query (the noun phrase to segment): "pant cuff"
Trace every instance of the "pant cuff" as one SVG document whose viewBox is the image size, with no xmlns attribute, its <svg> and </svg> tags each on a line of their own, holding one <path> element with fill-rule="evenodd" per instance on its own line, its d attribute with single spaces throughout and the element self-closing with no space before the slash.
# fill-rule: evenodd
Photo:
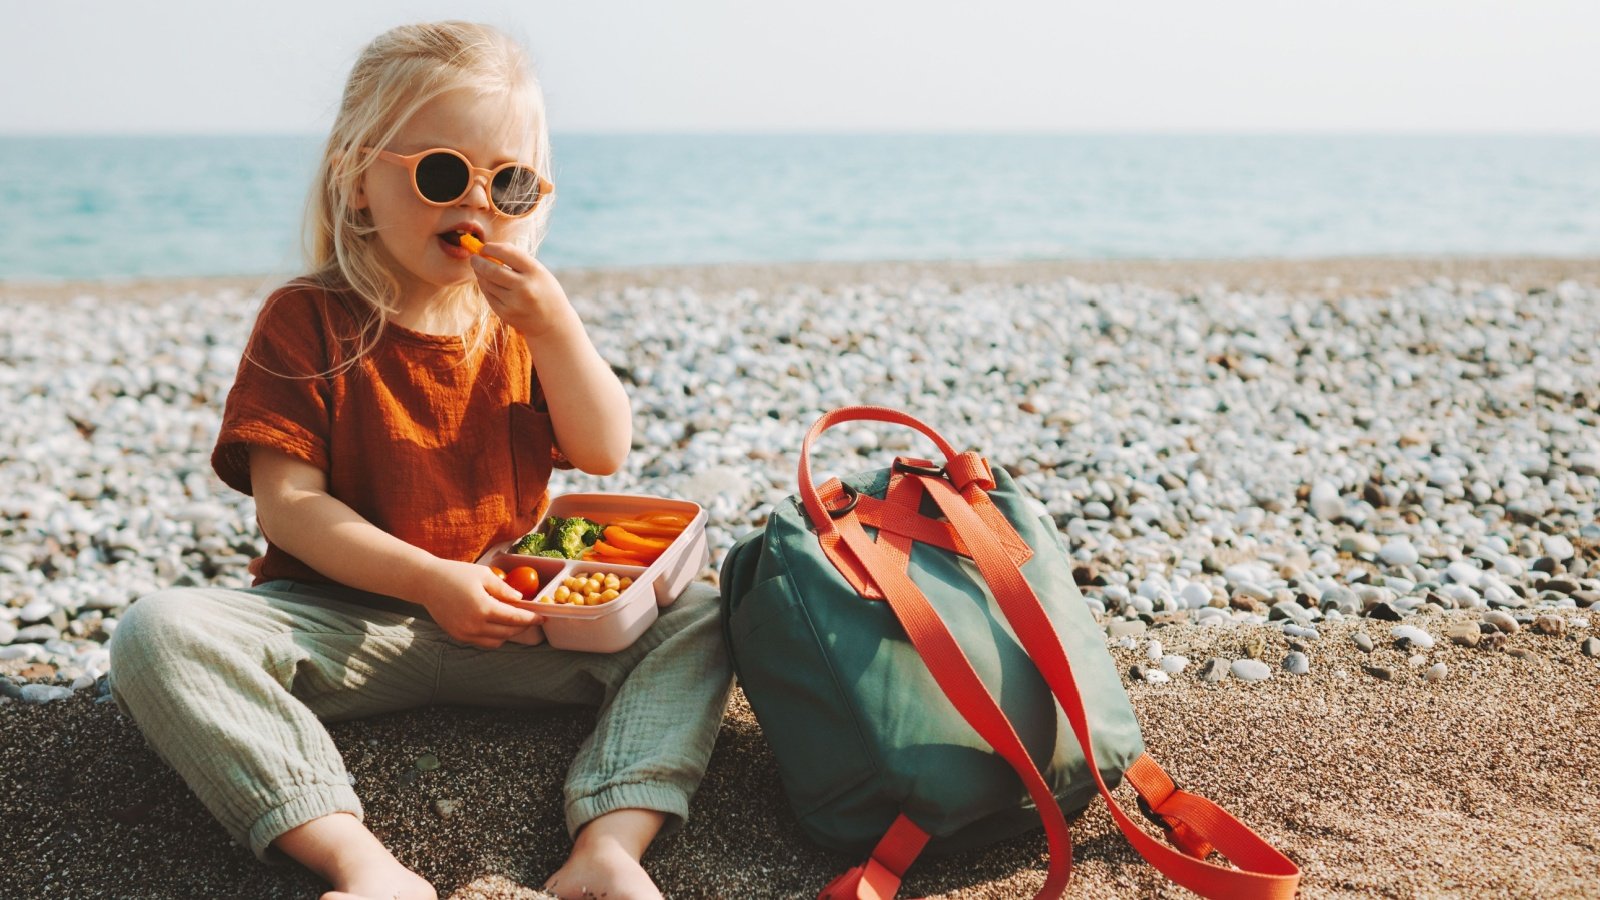
<svg viewBox="0 0 1600 900">
<path fill-rule="evenodd" d="M 628 783 L 611 786 L 593 794 L 568 800 L 565 811 L 567 830 L 573 838 L 583 826 L 602 815 L 622 809 L 642 809 L 664 813 L 667 819 L 657 837 L 665 837 L 677 831 L 687 819 L 689 798 L 685 793 L 662 784 Z"/>
<path fill-rule="evenodd" d="M 358 797 L 351 786 L 327 785 L 301 793 L 258 818 L 248 831 L 243 842 L 264 863 L 284 858 L 271 847 L 272 841 L 293 828 L 326 815 L 342 812 L 353 814 L 359 821 L 365 817 Z"/>
</svg>

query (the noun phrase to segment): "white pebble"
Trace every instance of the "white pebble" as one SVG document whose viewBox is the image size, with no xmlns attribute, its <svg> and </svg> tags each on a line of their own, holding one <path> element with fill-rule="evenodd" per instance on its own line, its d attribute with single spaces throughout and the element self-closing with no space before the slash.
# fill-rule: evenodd
<svg viewBox="0 0 1600 900">
<path fill-rule="evenodd" d="M 1408 566 L 1416 564 L 1420 558 L 1419 553 L 1408 539 L 1395 539 L 1383 545 L 1379 552 L 1380 558 L 1386 563 L 1392 566 Z"/>
<path fill-rule="evenodd" d="M 21 686 L 19 690 L 21 699 L 28 703 L 42 704 L 64 699 L 72 695 L 72 690 L 64 686 L 38 683 L 29 683 Z"/>
<path fill-rule="evenodd" d="M 1391 628 L 1391 638 L 1398 640 L 1408 640 L 1411 645 L 1425 650 L 1434 648 L 1434 638 L 1422 629 L 1409 625 L 1400 625 Z"/>
<path fill-rule="evenodd" d="M 1265 680 L 1271 678 L 1271 671 L 1267 664 L 1259 660 L 1246 658 L 1236 660 L 1230 665 L 1230 670 L 1234 677 L 1244 681 L 1252 682 Z"/>
<path fill-rule="evenodd" d="M 1186 657 L 1179 655 L 1167 655 L 1162 657 L 1159 664 L 1162 671 L 1170 675 L 1176 675 L 1181 673 L 1188 665 L 1189 661 Z"/>
</svg>

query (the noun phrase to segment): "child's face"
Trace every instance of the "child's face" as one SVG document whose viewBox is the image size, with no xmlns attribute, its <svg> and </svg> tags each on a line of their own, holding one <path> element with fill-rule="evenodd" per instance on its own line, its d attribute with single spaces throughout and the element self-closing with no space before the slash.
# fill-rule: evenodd
<svg viewBox="0 0 1600 900">
<path fill-rule="evenodd" d="M 365 172 L 354 205 L 369 211 L 381 247 L 391 261 L 402 288 L 402 305 L 430 300 L 443 288 L 473 280 L 468 254 L 440 237 L 456 230 L 477 230 L 485 241 L 513 241 L 523 235 L 530 219 L 501 216 L 490 203 L 484 181 L 478 178 L 465 196 L 451 206 L 431 206 L 418 197 L 406 167 L 379 160 Z M 423 106 L 403 127 L 386 149 L 404 155 L 436 148 L 451 148 L 466 156 L 473 166 L 490 169 L 504 162 L 534 163 L 528 130 L 508 96 L 459 90 L 441 95 Z"/>
</svg>

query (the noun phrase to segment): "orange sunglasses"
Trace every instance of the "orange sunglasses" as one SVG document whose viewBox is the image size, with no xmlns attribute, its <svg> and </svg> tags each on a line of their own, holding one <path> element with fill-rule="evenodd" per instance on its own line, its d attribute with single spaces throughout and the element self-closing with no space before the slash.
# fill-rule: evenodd
<svg viewBox="0 0 1600 900">
<path fill-rule="evenodd" d="M 534 211 L 543 198 L 553 191 L 553 184 L 530 167 L 516 163 L 506 163 L 491 169 L 474 167 L 462 153 L 448 148 L 435 148 L 408 155 L 403 155 L 377 148 L 363 147 L 363 152 L 374 153 L 381 159 L 407 168 L 416 194 L 424 202 L 434 206 L 451 206 L 467 195 L 478 178 L 484 179 L 491 204 L 500 214 L 510 217 L 526 216 Z"/>
</svg>

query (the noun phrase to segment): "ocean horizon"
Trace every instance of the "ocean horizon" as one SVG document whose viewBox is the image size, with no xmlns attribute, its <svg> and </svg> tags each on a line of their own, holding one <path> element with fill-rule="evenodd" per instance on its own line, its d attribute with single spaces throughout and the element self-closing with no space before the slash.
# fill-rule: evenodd
<svg viewBox="0 0 1600 900">
<path fill-rule="evenodd" d="M 559 133 L 552 136 L 557 203 L 541 259 L 556 269 L 803 261 L 1304 258 L 1362 256 L 1600 256 L 1600 135 L 1067 133 L 1063 134 L 695 134 Z M 298 273 L 300 220 L 321 136 L 309 135 L 0 136 L 0 282 Z"/>
</svg>

